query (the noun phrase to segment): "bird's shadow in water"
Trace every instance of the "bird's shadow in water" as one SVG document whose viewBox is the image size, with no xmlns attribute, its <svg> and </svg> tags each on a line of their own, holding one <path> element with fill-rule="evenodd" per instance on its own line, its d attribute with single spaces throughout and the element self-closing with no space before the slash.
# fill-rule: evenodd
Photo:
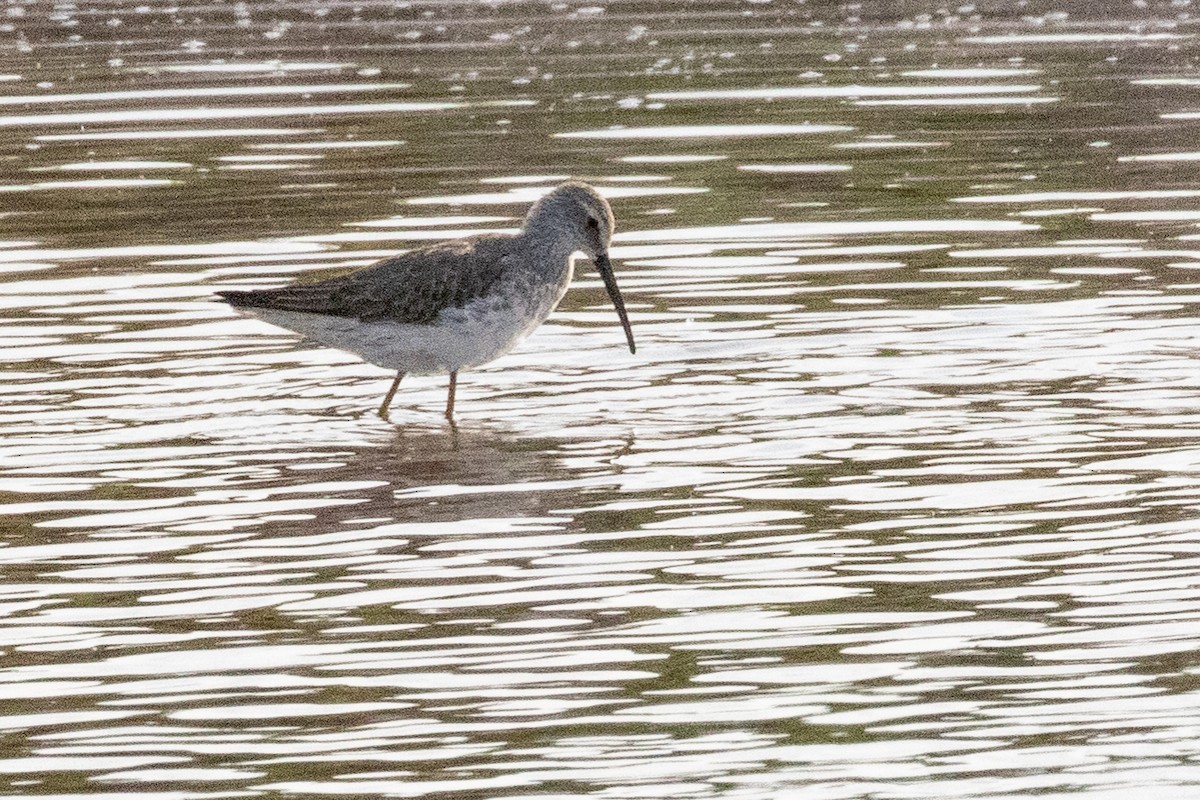
<svg viewBox="0 0 1200 800">
<path fill-rule="evenodd" d="M 578 504 L 563 495 L 578 491 L 561 483 L 578 475 L 564 463 L 578 449 L 579 440 L 521 435 L 493 423 L 470 420 L 451 426 L 438 414 L 427 421 L 397 425 L 369 443 L 339 447 L 327 442 L 324 457 L 317 455 L 321 483 L 354 487 L 338 496 L 355 502 L 316 509 L 311 520 L 265 520 L 259 531 L 267 535 L 307 534 L 358 527 L 364 519 L 374 524 L 401 523 L 459 523 L 464 520 L 519 519 L 550 516 L 552 510 Z M 631 442 L 605 441 L 596 455 L 602 463 L 627 451 Z M 296 479 L 283 464 L 274 483 L 285 484 Z M 363 412 L 364 418 L 376 412 Z"/>
</svg>

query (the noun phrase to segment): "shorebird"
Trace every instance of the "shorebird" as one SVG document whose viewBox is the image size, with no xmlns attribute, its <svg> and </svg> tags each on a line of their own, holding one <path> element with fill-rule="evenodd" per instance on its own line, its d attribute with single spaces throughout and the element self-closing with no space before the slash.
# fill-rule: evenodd
<svg viewBox="0 0 1200 800">
<path fill-rule="evenodd" d="M 574 180 L 560 185 L 534 203 L 517 234 L 484 234 L 420 248 L 345 275 L 318 282 L 292 284 L 281 288 L 217 293 L 239 311 L 300 334 L 320 344 L 350 352 L 368 362 L 397 373 L 378 411 L 384 419 L 404 375 L 450 374 L 445 417 L 452 422 L 458 371 L 486 363 L 508 352 L 545 320 L 567 291 L 579 254 L 592 260 L 617 311 L 631 353 L 636 352 L 633 334 L 607 252 L 616 223 L 609 204 L 592 186 Z"/>
</svg>

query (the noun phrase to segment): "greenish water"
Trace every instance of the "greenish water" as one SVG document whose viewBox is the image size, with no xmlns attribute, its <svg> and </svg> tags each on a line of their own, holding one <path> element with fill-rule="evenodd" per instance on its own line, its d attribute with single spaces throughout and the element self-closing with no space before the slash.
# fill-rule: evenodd
<svg viewBox="0 0 1200 800">
<path fill-rule="evenodd" d="M 0 781 L 10 795 L 164 798 L 275 797 L 869 799 L 1194 796 L 1200 783 L 1199 369 L 1200 79 L 1193 52 L 1200 31 L 1183 4 L 995 4 L 616 3 L 8 4 L 0 26 Z M 387 423 L 373 415 L 390 375 L 233 313 L 211 294 L 353 267 L 433 240 L 514 227 L 537 194 L 571 175 L 610 195 L 620 230 L 612 251 L 640 347 L 630 356 L 597 275 L 586 269 L 552 319 L 514 353 L 459 380 L 457 431 L 443 423 L 444 378 L 406 381 Z"/>
</svg>

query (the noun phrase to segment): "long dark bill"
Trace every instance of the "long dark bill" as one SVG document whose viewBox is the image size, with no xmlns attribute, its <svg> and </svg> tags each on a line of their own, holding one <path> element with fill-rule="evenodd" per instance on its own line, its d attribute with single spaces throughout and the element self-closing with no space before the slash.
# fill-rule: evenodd
<svg viewBox="0 0 1200 800">
<path fill-rule="evenodd" d="M 617 312 L 624 330 L 631 353 L 636 353 L 636 348 L 630 324 L 627 315 L 622 297 L 619 289 L 607 254 L 598 254 L 594 260 L 595 265 L 604 282 L 608 294 Z"/>
</svg>

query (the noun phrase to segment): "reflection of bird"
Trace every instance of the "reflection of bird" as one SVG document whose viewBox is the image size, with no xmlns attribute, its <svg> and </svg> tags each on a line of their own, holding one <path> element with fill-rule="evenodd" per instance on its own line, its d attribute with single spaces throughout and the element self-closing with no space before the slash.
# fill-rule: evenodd
<svg viewBox="0 0 1200 800">
<path fill-rule="evenodd" d="M 615 222 L 609 205 L 595 189 L 579 181 L 562 184 L 531 206 L 520 233 L 480 235 L 418 249 L 349 274 L 316 283 L 291 285 L 276 289 L 219 292 L 232 306 L 264 321 L 301 333 L 318 343 L 351 352 L 369 362 L 398 372 L 378 412 L 384 416 L 404 374 L 451 374 L 445 417 L 452 419 L 458 370 L 488 362 L 507 352 L 540 325 L 561 300 L 570 282 L 577 253 L 593 259 L 622 323 L 631 353 L 635 350 L 633 335 L 607 253 Z"/>
</svg>

